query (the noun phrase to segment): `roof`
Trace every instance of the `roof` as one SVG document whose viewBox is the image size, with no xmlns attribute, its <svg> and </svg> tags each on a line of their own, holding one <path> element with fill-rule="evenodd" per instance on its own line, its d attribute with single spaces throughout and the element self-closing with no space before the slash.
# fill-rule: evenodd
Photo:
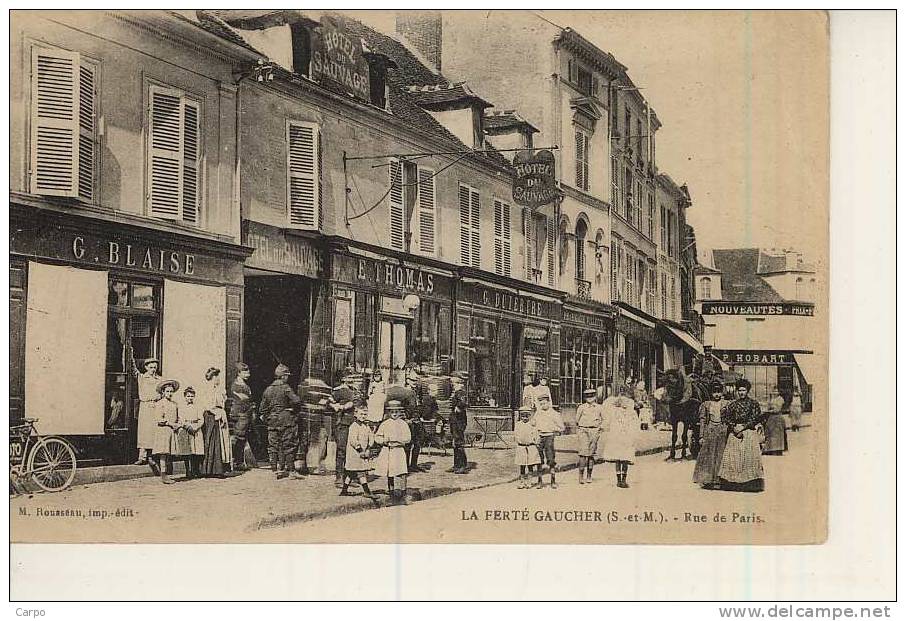
<svg viewBox="0 0 906 621">
<path fill-rule="evenodd" d="M 506 133 L 510 130 L 527 130 L 532 133 L 540 131 L 514 110 L 503 110 L 499 111 L 489 110 L 485 112 L 483 119 L 483 126 L 486 132 L 492 134 Z"/>
<path fill-rule="evenodd" d="M 721 285 L 723 301 L 774 302 L 780 302 L 784 299 L 762 278 L 758 274 L 759 256 L 762 252 L 757 248 L 745 249 L 716 249 L 712 251 L 715 268 L 722 273 Z"/>
<path fill-rule="evenodd" d="M 592 64 L 598 69 L 614 78 L 625 75 L 627 68 L 623 65 L 611 54 L 602 50 L 571 28 L 564 28 L 556 38 L 555 42 L 574 52 L 582 59 Z"/>
<path fill-rule="evenodd" d="M 323 13 L 328 16 L 342 20 L 349 33 L 362 39 L 364 50 L 387 57 L 393 62 L 388 67 L 387 78 L 389 95 L 388 102 L 389 108 L 394 117 L 403 120 L 414 129 L 452 143 L 453 148 L 468 151 L 472 148 L 466 145 L 427 112 L 419 106 L 415 97 L 407 91 L 407 86 L 428 85 L 448 86 L 451 82 L 427 68 L 400 42 L 369 27 L 353 18 L 336 13 Z M 297 10 L 223 10 L 215 12 L 198 10 L 199 26 L 223 38 L 254 50 L 229 23 L 242 24 L 253 29 L 261 29 L 283 24 L 303 21 L 312 25 L 311 13 Z M 489 153 L 476 153 L 471 157 L 480 158 L 496 167 L 511 171 L 513 166 L 499 153 L 489 147 Z M 347 93 L 338 86 L 326 82 L 317 84 L 321 88 L 346 97 Z M 287 72 L 277 71 L 278 77 L 293 76 L 296 83 L 312 83 L 305 78 Z"/>
<path fill-rule="evenodd" d="M 192 20 L 177 12 L 173 11 L 167 11 L 168 14 L 189 23 L 223 39 L 240 46 L 258 55 L 264 56 L 261 52 L 253 47 L 246 41 L 228 24 L 221 19 L 205 11 L 199 9 L 196 13 L 197 20 Z"/>
<path fill-rule="evenodd" d="M 695 266 L 694 271 L 697 274 L 721 274 L 720 270 L 718 270 L 713 268 L 699 263 Z"/>
<path fill-rule="evenodd" d="M 450 83 L 445 84 L 414 86 L 408 86 L 407 91 L 418 104 L 427 109 L 436 110 L 451 109 L 452 104 L 463 103 L 470 105 L 477 105 L 483 108 L 492 107 L 492 104 L 477 95 L 464 82 Z"/>
</svg>

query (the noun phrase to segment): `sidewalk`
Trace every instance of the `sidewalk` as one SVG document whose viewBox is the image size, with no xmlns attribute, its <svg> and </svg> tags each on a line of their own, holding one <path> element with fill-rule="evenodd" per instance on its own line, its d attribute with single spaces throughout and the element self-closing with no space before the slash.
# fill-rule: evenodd
<svg viewBox="0 0 906 621">
<path fill-rule="evenodd" d="M 97 507 L 112 512 L 121 507 L 129 509 L 140 524 L 166 524 L 167 528 L 144 530 L 140 540 L 151 543 L 172 541 L 173 533 L 178 531 L 182 538 L 200 542 L 222 541 L 226 532 L 249 532 L 376 508 L 373 503 L 362 496 L 358 486 L 350 487 L 351 496 L 340 497 L 334 485 L 332 449 L 326 463 L 329 469 L 326 475 L 310 475 L 301 480 L 276 479 L 268 468 L 260 468 L 223 479 L 184 480 L 177 465 L 176 484 L 167 486 L 152 478 L 147 466 L 124 466 L 82 469 L 77 484 L 68 490 L 56 494 L 40 493 L 11 497 L 11 514 L 25 539 L 29 540 L 27 533 L 39 523 L 20 518 L 20 512 L 77 507 Z M 465 449 L 471 468 L 464 476 L 446 472 L 452 465 L 452 450 L 445 456 L 434 447 L 422 452 L 419 463 L 426 471 L 409 475 L 408 489 L 410 501 L 415 501 L 512 482 L 519 472 L 513 461 L 513 451 L 499 443 L 485 447 L 475 446 Z M 97 522 L 79 520 L 79 528 L 89 537 L 88 531 L 97 528 L 96 541 L 128 541 L 132 535 L 114 533 L 128 525 L 106 520 Z M 556 444 L 558 466 L 561 471 L 574 470 L 577 462 L 576 435 L 558 436 Z M 652 431 L 642 432 L 639 455 L 663 451 L 669 446 L 670 432 Z M 385 479 L 373 479 L 370 485 L 384 507 L 388 502 Z M 219 516 L 216 527 L 208 520 L 213 513 Z M 604 476 L 604 466 L 598 466 L 599 476 Z"/>
</svg>

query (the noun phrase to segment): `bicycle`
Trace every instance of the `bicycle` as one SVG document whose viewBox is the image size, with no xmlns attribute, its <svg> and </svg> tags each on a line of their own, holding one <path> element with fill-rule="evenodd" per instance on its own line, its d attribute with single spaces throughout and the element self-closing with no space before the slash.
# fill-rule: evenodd
<svg viewBox="0 0 906 621">
<path fill-rule="evenodd" d="M 25 418 L 23 424 L 10 426 L 10 482 L 13 489 L 25 488 L 24 481 L 30 479 L 41 489 L 48 492 L 56 492 L 65 490 L 71 485 L 76 473 L 77 465 L 75 450 L 67 440 L 57 436 L 40 436 L 34 426 L 38 419 Z"/>
</svg>

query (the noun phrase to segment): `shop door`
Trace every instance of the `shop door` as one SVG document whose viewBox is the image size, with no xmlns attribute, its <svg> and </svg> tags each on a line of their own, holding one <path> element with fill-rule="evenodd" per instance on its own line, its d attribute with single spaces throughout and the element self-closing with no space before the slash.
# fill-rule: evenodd
<svg viewBox="0 0 906 621">
<path fill-rule="evenodd" d="M 110 452 L 106 457 L 112 463 L 130 463 L 135 458 L 136 426 L 139 402 L 138 397 L 136 374 L 144 371 L 143 364 L 147 358 L 160 358 L 160 287 L 155 284 L 122 280 L 111 280 L 108 296 L 108 317 L 106 355 L 105 435 L 115 438 Z M 165 365 L 161 374 L 166 375 Z"/>
<path fill-rule="evenodd" d="M 385 318 L 380 321 L 379 363 L 385 381 L 389 384 L 404 384 L 404 368 L 407 362 L 408 321 L 402 320 Z"/>
</svg>

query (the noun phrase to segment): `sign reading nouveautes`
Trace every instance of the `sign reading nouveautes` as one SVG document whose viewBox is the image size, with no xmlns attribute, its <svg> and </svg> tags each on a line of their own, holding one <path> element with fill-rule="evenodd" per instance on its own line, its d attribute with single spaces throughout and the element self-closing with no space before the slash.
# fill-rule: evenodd
<svg viewBox="0 0 906 621">
<path fill-rule="evenodd" d="M 786 303 L 724 302 L 702 302 L 702 315 L 764 316 L 779 315 L 802 316 L 814 316 L 814 303 Z"/>
</svg>

